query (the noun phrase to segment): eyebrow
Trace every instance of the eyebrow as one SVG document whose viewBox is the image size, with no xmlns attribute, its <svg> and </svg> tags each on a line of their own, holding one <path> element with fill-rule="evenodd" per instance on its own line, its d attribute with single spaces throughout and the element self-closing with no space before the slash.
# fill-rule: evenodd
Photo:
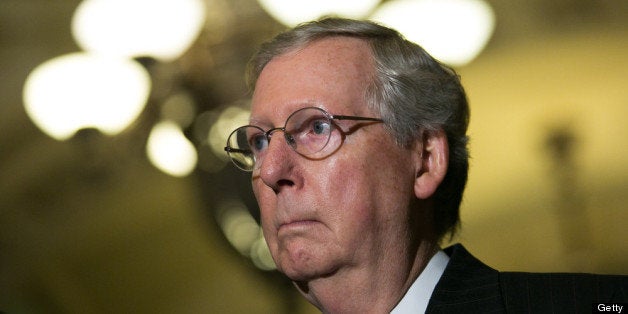
<svg viewBox="0 0 628 314">
<path fill-rule="evenodd" d="M 251 125 L 255 125 L 262 124 L 260 125 L 268 124 L 272 124 L 270 123 L 263 122 L 263 120 L 262 119 L 258 119 L 251 117 L 250 116 L 248 123 Z"/>
<path fill-rule="evenodd" d="M 290 107 L 294 106 L 287 116 L 282 120 L 281 127 L 285 123 L 286 119 L 293 113 L 301 109 L 308 107 L 315 107 L 321 109 L 330 114 L 333 115 L 320 101 L 310 100 L 303 101 L 299 101 L 292 103 L 288 103 L 284 105 Z M 277 127 L 270 122 L 269 123 L 269 119 L 262 118 L 262 119 L 255 118 L 251 116 L 249 119 L 249 125 L 260 126 L 267 126 L 271 128 Z"/>
</svg>

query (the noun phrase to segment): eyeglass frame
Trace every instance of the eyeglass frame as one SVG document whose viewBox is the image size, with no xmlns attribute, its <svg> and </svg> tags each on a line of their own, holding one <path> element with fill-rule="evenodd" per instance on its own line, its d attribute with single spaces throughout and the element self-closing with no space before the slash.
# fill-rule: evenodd
<svg viewBox="0 0 628 314">
<path fill-rule="evenodd" d="M 233 164 L 239 169 L 248 172 L 252 172 L 257 164 L 254 157 L 254 167 L 251 169 L 245 169 L 238 165 L 238 164 L 230 154 L 231 153 L 252 154 L 252 151 L 229 147 L 229 140 L 233 134 L 242 128 L 247 127 L 254 127 L 260 129 L 263 133 L 266 140 L 269 146 L 273 133 L 276 131 L 282 131 L 284 134 L 284 138 L 288 143 L 288 144 L 294 152 L 302 156 L 307 156 L 295 150 L 297 149 L 288 142 L 287 136 L 292 135 L 286 131 L 287 123 L 295 114 L 301 111 L 309 109 L 315 109 L 323 113 L 330 121 L 337 120 L 360 121 L 383 122 L 385 120 L 379 118 L 344 115 L 335 115 L 331 114 L 324 109 L 312 106 L 308 107 L 304 107 L 296 110 L 290 114 L 284 123 L 284 127 L 278 127 L 272 128 L 265 132 L 261 127 L 254 125 L 243 125 L 233 130 L 227 138 L 227 144 L 224 148 Z M 328 142 L 326 142 L 321 149 L 321 150 L 327 146 Z M 331 137 L 331 130 L 329 135 Z"/>
</svg>

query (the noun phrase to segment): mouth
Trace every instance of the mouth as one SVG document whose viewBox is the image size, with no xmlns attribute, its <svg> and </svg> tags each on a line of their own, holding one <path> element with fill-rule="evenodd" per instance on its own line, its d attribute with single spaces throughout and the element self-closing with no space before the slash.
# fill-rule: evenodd
<svg viewBox="0 0 628 314">
<path fill-rule="evenodd" d="M 304 231 L 310 228 L 319 223 L 319 222 L 315 220 L 305 219 L 303 220 L 296 220 L 280 224 L 278 230 L 278 232 L 286 232 L 293 231 L 291 232 L 300 231 Z"/>
</svg>

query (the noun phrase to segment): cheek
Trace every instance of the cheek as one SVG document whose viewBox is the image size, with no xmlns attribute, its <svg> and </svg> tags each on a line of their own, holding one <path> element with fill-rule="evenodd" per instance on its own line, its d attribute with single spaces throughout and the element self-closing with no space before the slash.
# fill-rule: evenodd
<svg viewBox="0 0 628 314">
<path fill-rule="evenodd" d="M 317 197 L 318 202 L 324 202 L 318 207 L 327 211 L 325 214 L 332 224 L 336 225 L 336 229 L 345 228 L 353 229 L 364 223 L 372 220 L 374 205 L 371 197 L 376 191 L 377 184 L 370 180 L 369 169 L 364 165 L 357 163 L 353 158 L 348 160 L 342 159 L 336 159 L 331 163 L 327 163 L 326 172 L 317 176 L 309 176 L 312 180 L 312 184 L 316 186 L 314 193 Z"/>
<path fill-rule="evenodd" d="M 256 199 L 259 208 L 264 230 L 265 234 L 271 230 L 266 230 L 268 226 L 264 226 L 265 225 L 272 226 L 273 217 L 274 213 L 273 213 L 277 205 L 277 199 L 274 193 L 270 188 L 263 184 L 262 180 L 258 179 L 254 179 L 252 183 L 253 192 Z"/>
<path fill-rule="evenodd" d="M 252 189 L 255 197 L 259 204 L 262 196 L 261 194 L 263 189 L 262 183 L 262 179 L 261 181 L 260 177 L 256 177 L 252 179 Z"/>
<path fill-rule="evenodd" d="M 354 204 L 354 208 L 362 218 L 364 223 L 368 223 L 372 220 L 407 205 L 413 195 L 414 176 L 411 164 L 411 157 L 407 152 L 398 148 L 381 146 L 373 147 L 366 144 L 362 150 L 342 162 L 338 162 L 334 178 L 326 178 L 329 182 L 329 193 L 340 193 L 341 204 Z"/>
<path fill-rule="evenodd" d="M 276 230 L 274 226 L 274 218 L 276 207 L 276 198 L 273 192 L 258 179 L 259 183 L 253 182 L 253 191 L 257 201 L 260 212 L 261 220 L 261 225 L 264 237 L 272 255 L 276 257 L 277 249 L 277 243 Z"/>
</svg>

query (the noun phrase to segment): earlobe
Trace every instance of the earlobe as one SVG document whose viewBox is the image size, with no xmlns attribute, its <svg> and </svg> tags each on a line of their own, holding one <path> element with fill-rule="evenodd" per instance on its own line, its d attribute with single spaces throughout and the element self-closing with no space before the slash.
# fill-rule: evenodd
<svg viewBox="0 0 628 314">
<path fill-rule="evenodd" d="M 414 188 L 415 196 L 420 199 L 427 199 L 431 197 L 444 179 L 448 168 L 449 154 L 447 136 L 443 129 L 432 131 L 425 131 L 419 143 L 415 146 L 417 150 L 417 168 Z"/>
</svg>

